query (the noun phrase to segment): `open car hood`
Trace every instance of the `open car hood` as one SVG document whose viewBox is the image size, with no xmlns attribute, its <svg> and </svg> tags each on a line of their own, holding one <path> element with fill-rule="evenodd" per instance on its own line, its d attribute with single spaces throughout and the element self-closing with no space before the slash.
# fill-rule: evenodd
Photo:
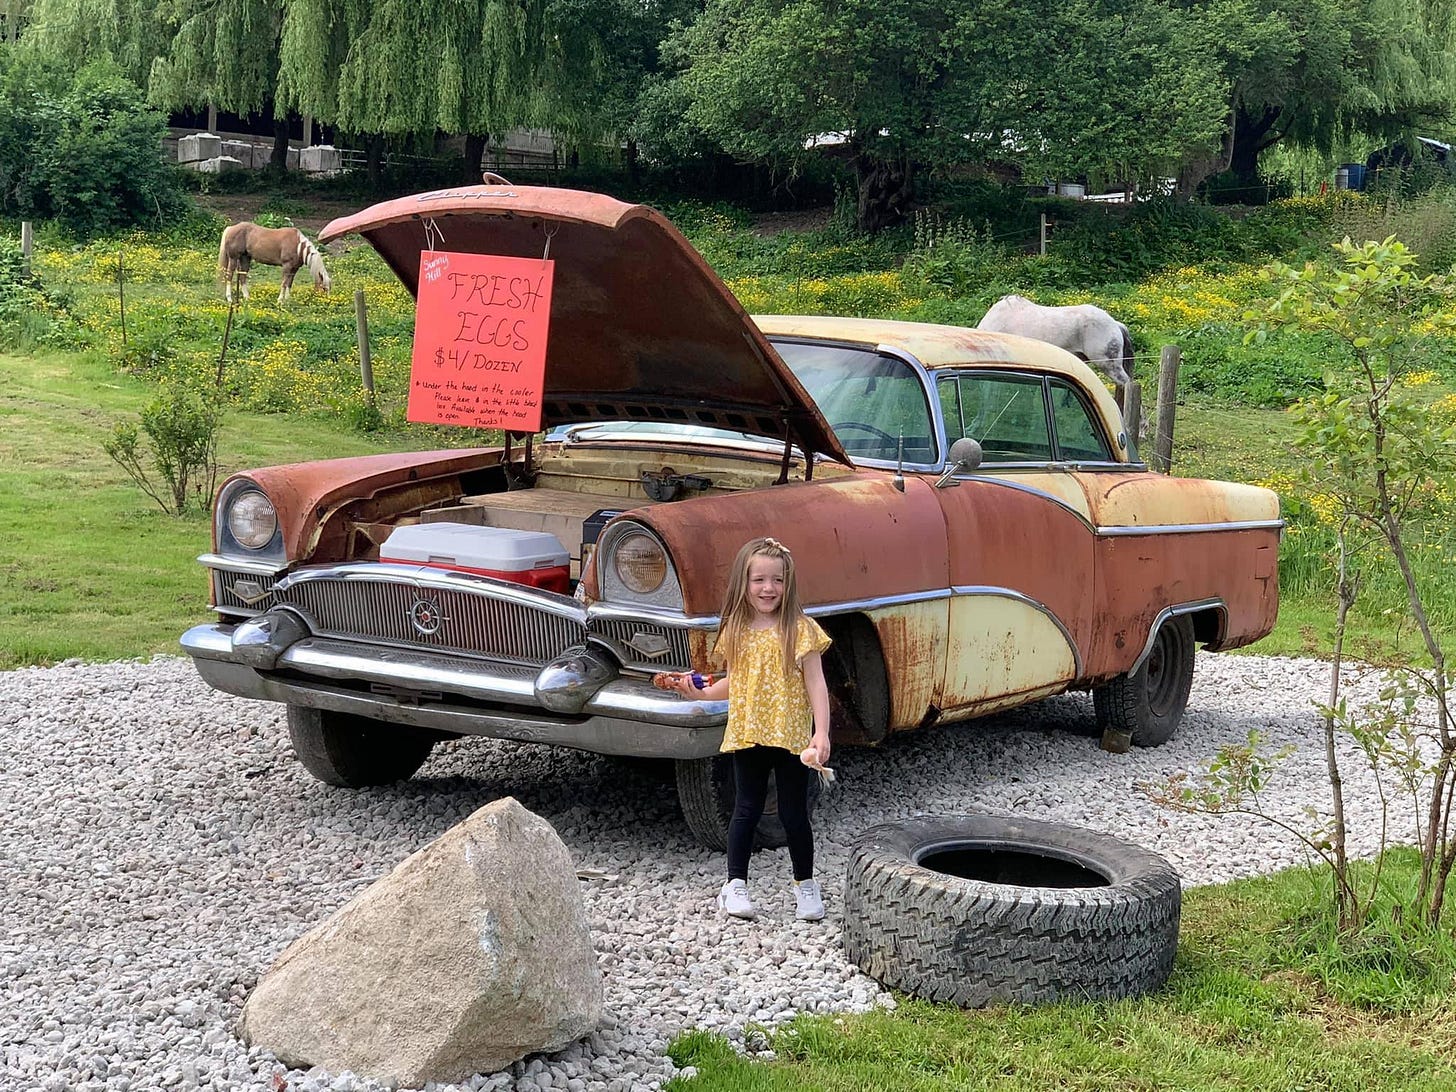
<svg viewBox="0 0 1456 1092">
<path fill-rule="evenodd" d="M 372 245 L 412 294 L 417 292 L 421 251 L 428 249 L 530 258 L 549 253 L 555 264 L 543 403 L 543 427 L 595 420 L 655 420 L 705 425 L 793 441 L 803 450 L 849 461 L 819 410 L 729 290 L 680 232 L 657 211 L 588 192 L 541 187 L 476 186 L 436 191 L 387 201 L 329 223 L 319 237 L 324 243 L 356 231 Z"/>
</svg>

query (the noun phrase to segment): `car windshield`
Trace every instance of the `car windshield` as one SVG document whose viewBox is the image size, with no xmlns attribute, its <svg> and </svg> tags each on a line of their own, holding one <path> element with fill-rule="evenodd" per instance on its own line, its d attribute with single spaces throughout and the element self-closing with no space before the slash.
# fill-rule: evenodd
<svg viewBox="0 0 1456 1092">
<path fill-rule="evenodd" d="M 901 359 L 864 348 L 818 343 L 775 340 L 773 345 L 818 406 L 847 453 L 855 460 L 895 461 L 900 458 L 910 464 L 934 464 L 938 456 L 929 402 L 917 371 Z"/>
<path fill-rule="evenodd" d="M 929 403 L 918 374 L 907 362 L 866 348 L 777 340 L 773 344 L 828 421 L 846 452 L 853 460 L 903 461 L 908 464 L 935 465 L 938 455 Z M 547 436 L 548 441 L 635 439 L 689 440 L 710 445 L 781 449 L 781 442 L 752 434 L 703 426 L 659 421 L 602 421 L 558 427 Z"/>
</svg>

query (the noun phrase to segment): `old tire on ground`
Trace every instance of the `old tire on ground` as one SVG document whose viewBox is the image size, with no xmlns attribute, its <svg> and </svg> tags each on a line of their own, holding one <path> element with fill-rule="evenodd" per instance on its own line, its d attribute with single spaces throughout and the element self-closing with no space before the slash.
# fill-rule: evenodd
<svg viewBox="0 0 1456 1092">
<path fill-rule="evenodd" d="M 389 784 L 411 777 L 427 759 L 434 742 L 441 737 L 436 733 L 398 726 L 358 716 L 294 705 L 287 706 L 288 730 L 297 759 L 314 777 L 330 785 L 352 788 Z"/>
<path fill-rule="evenodd" d="M 727 829 L 735 804 L 735 788 L 732 764 L 729 755 L 721 754 L 709 758 L 677 760 L 675 766 L 679 802 L 685 821 L 697 840 L 709 849 L 727 850 Z M 777 813 L 777 794 L 776 779 L 771 777 L 764 813 L 758 825 L 755 841 L 755 848 L 775 848 L 787 845 L 787 838 Z M 809 807 L 812 812 L 820 794 L 820 782 L 816 776 L 809 779 Z"/>
<path fill-rule="evenodd" d="M 1139 746 L 1159 746 L 1171 740 L 1176 732 L 1187 704 L 1192 681 L 1196 644 L 1192 619 L 1187 614 L 1167 618 L 1159 628 L 1149 654 L 1136 672 L 1118 677 L 1093 690 L 1096 719 L 1100 728 L 1129 735 L 1133 744 Z"/>
<path fill-rule="evenodd" d="M 921 998 L 965 1006 L 1133 996 L 1161 988 L 1173 970 L 1181 906 L 1181 883 L 1171 866 L 1156 854 L 1102 834 L 1068 825 L 994 816 L 969 815 L 910 819 L 871 828 L 857 842 L 849 863 L 844 892 L 844 942 L 849 958 L 878 981 Z"/>
</svg>

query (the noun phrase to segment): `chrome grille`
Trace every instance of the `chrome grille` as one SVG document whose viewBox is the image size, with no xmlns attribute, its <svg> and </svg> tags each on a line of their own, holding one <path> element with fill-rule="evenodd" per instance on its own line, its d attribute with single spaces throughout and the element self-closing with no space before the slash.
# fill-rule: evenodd
<svg viewBox="0 0 1456 1092">
<path fill-rule="evenodd" d="M 629 665 L 654 670 L 688 670 L 691 666 L 688 629 L 622 619 L 597 619 L 592 622 L 592 631 L 619 646 Z M 635 650 L 629 642 L 639 634 L 648 634 L 666 639 L 668 651 L 660 657 L 649 657 Z"/>
<path fill-rule="evenodd" d="M 382 581 L 312 579 L 291 583 L 278 594 L 278 600 L 303 613 L 315 635 L 415 647 L 542 666 L 564 650 L 585 642 L 585 628 L 570 618 L 535 609 L 528 603 L 504 601 L 453 589 Z M 421 632 L 413 622 L 417 605 L 422 599 L 438 608 L 438 630 L 432 633 Z"/>
<path fill-rule="evenodd" d="M 215 610 L 231 614 L 244 615 L 256 614 L 271 608 L 275 603 L 273 592 L 276 576 L 236 571 L 218 568 L 213 570 L 213 577 Z M 246 597 L 236 589 L 240 582 L 244 585 Z M 248 587 L 252 583 L 256 588 Z"/>
</svg>

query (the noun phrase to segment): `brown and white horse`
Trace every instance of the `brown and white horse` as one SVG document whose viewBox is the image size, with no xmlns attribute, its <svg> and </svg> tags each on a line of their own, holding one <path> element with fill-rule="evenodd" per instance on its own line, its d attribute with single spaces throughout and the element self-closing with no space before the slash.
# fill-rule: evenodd
<svg viewBox="0 0 1456 1092">
<path fill-rule="evenodd" d="M 273 229 L 261 227 L 253 222 L 242 222 L 226 227 L 221 238 L 219 252 L 219 271 L 226 283 L 225 296 L 232 303 L 233 277 L 237 274 L 243 298 L 249 298 L 248 275 L 253 261 L 281 266 L 282 278 L 278 300 L 280 304 L 289 298 L 293 281 L 298 270 L 306 265 L 313 276 L 316 289 L 327 292 L 331 289 L 331 280 L 319 251 L 298 229 L 291 227 Z"/>
</svg>

